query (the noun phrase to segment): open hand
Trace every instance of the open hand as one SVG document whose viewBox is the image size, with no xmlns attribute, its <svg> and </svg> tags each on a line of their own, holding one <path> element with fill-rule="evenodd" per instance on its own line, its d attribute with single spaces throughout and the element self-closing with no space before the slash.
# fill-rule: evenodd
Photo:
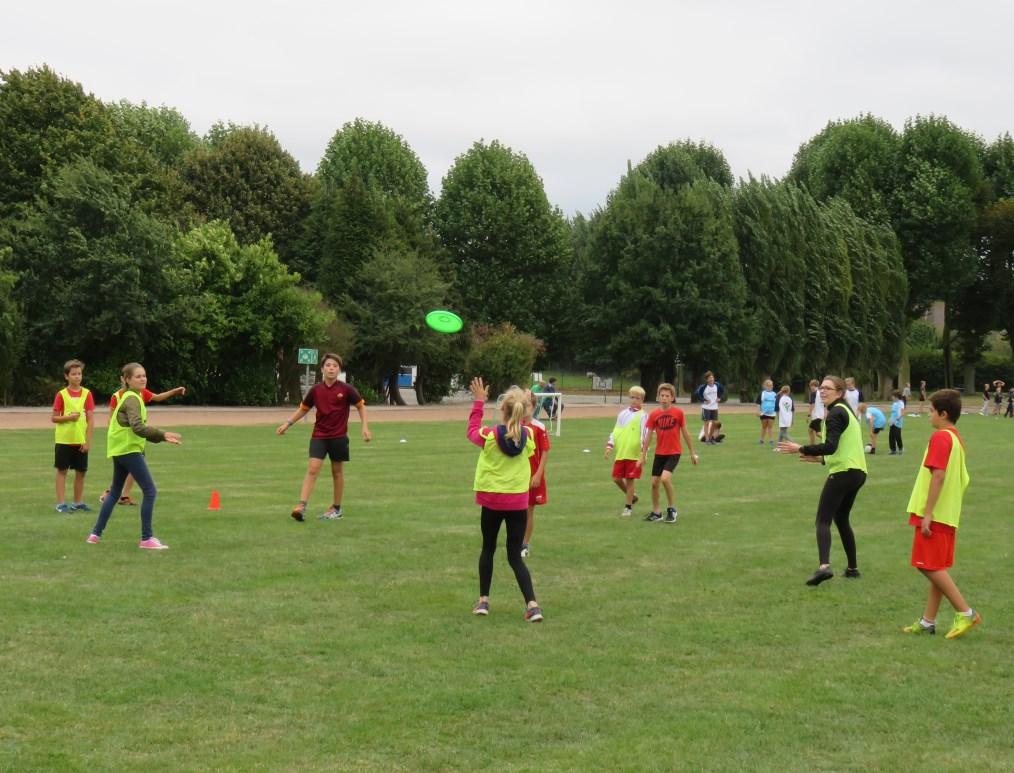
<svg viewBox="0 0 1014 773">
<path fill-rule="evenodd" d="M 475 400 L 480 400 L 484 402 L 489 399 L 489 387 L 485 385 L 481 376 L 476 376 L 470 383 L 470 390 Z"/>
</svg>

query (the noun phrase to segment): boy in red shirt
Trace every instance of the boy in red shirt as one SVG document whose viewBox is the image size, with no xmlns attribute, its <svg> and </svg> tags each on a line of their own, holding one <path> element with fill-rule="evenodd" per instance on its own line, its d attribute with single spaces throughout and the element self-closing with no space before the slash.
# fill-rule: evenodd
<svg viewBox="0 0 1014 773">
<path fill-rule="evenodd" d="M 87 511 L 91 509 L 83 500 L 84 482 L 88 467 L 88 451 L 92 442 L 94 402 L 92 392 L 82 386 L 84 364 L 80 360 L 73 359 L 66 362 L 63 371 L 68 385 L 57 393 L 53 403 L 51 420 L 55 425 L 55 485 L 57 501 L 56 511 L 67 514 L 76 510 Z M 73 500 L 69 505 L 65 500 L 65 486 L 68 469 L 75 469 Z"/>
<path fill-rule="evenodd" d="M 337 520 L 343 518 L 342 501 L 344 486 L 343 464 L 349 460 L 349 441 L 347 431 L 350 408 L 354 405 L 359 414 L 363 440 L 369 442 L 371 437 L 367 421 L 365 402 L 355 388 L 339 379 L 342 366 L 341 358 L 335 353 L 326 353 L 321 361 L 322 381 L 312 386 L 293 415 L 276 429 L 276 434 L 281 435 L 312 408 L 316 408 L 315 422 L 310 442 L 308 469 L 301 488 L 300 500 L 290 513 L 294 520 L 303 522 L 308 499 L 314 487 L 325 457 L 330 457 L 334 496 L 332 506 L 320 516 L 318 520 Z"/>
<path fill-rule="evenodd" d="M 144 404 L 162 402 L 176 396 L 183 396 L 186 392 L 185 387 L 180 386 L 164 392 L 155 393 L 145 387 L 141 390 L 140 395 Z M 137 502 L 132 499 L 130 495 L 134 484 L 133 475 L 127 475 L 122 492 L 117 504 L 122 505 L 136 506 Z M 122 386 L 121 389 L 111 395 L 109 404 L 110 414 L 114 411 L 122 394 L 127 390 Z M 104 501 L 110 490 L 106 489 L 99 499 L 100 503 Z"/>
<path fill-rule="evenodd" d="M 671 405 L 675 399 L 675 388 L 672 384 L 664 383 L 658 387 L 657 396 L 660 407 L 649 414 L 646 424 L 647 434 L 637 466 L 643 468 L 653 438 L 657 437 L 656 447 L 652 471 L 652 511 L 644 517 L 644 521 L 675 523 L 678 516 L 674 503 L 674 492 L 671 479 L 682 453 L 680 435 L 686 444 L 693 464 L 697 465 L 699 459 L 693 451 L 690 435 L 687 430 L 683 411 Z M 668 505 L 664 519 L 660 512 L 659 483 L 665 488 Z"/>
<path fill-rule="evenodd" d="M 528 410 L 523 424 L 531 430 L 535 446 L 535 452 L 530 458 L 531 475 L 526 528 L 521 551 L 522 558 L 527 558 L 530 553 L 529 545 L 534 526 L 534 512 L 536 505 L 541 506 L 547 504 L 547 488 L 545 478 L 545 470 L 550 444 L 548 433 L 543 423 L 533 417 L 538 409 L 542 398 L 537 393 L 528 391 Z"/>
</svg>

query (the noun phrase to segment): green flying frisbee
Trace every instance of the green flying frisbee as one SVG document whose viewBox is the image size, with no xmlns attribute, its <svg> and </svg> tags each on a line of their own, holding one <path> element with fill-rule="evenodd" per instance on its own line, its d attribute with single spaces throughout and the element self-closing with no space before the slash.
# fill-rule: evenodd
<svg viewBox="0 0 1014 773">
<path fill-rule="evenodd" d="M 447 310 L 433 310 L 427 314 L 425 320 L 428 326 L 439 333 L 452 334 L 461 330 L 463 326 L 463 320 L 456 314 Z"/>
</svg>

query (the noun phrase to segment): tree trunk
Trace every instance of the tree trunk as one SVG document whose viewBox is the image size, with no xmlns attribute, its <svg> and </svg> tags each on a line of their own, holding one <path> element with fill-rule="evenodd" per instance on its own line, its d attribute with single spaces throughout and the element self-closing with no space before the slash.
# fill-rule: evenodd
<svg viewBox="0 0 1014 773">
<path fill-rule="evenodd" d="M 953 367 L 951 345 L 950 310 L 950 306 L 945 303 L 944 318 L 944 324 L 941 339 L 943 356 L 944 378 L 944 388 L 953 388 Z"/>
<path fill-rule="evenodd" d="M 891 374 L 881 370 L 878 375 L 879 377 L 879 392 L 878 397 L 882 400 L 886 400 L 894 389 L 893 378 Z"/>
<path fill-rule="evenodd" d="M 976 390 L 976 371 L 975 362 L 970 363 L 965 363 L 964 368 L 964 383 L 963 385 L 965 394 L 974 394 Z"/>
<path fill-rule="evenodd" d="M 417 404 L 420 406 L 426 405 L 422 383 L 423 381 L 423 370 L 420 366 L 417 371 L 416 381 L 414 385 L 414 389 L 416 396 Z"/>
<path fill-rule="evenodd" d="M 911 382 L 910 363 L 908 345 L 908 336 L 911 326 L 911 320 L 906 318 L 905 326 L 901 343 L 901 348 L 899 365 L 898 370 L 898 382 L 899 386 L 906 384 Z"/>
<path fill-rule="evenodd" d="M 651 364 L 642 364 L 639 369 L 640 371 L 641 386 L 646 392 L 645 401 L 655 401 L 659 382 L 657 365 Z"/>
<path fill-rule="evenodd" d="M 405 406 L 406 403 L 400 392 L 400 388 L 398 383 L 399 373 L 399 369 L 396 368 L 388 374 L 388 400 L 391 405 Z"/>
</svg>

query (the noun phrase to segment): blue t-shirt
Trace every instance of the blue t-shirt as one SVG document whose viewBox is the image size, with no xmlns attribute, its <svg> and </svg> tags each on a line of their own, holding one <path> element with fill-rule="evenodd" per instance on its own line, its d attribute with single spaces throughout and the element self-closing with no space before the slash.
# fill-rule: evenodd
<svg viewBox="0 0 1014 773">
<path fill-rule="evenodd" d="M 904 402 L 901 400 L 897 400 L 892 403 L 890 419 L 891 425 L 901 429 L 903 425 L 903 420 Z"/>
<path fill-rule="evenodd" d="M 774 416 L 776 413 L 777 393 L 769 390 L 765 390 L 760 393 L 758 401 L 760 405 L 760 411 L 761 415 L 770 416 Z"/>
<path fill-rule="evenodd" d="M 886 425 L 886 418 L 883 412 L 879 408 L 872 406 L 868 406 L 866 412 L 868 418 L 872 418 L 873 422 L 873 429 L 883 429 Z"/>
</svg>

